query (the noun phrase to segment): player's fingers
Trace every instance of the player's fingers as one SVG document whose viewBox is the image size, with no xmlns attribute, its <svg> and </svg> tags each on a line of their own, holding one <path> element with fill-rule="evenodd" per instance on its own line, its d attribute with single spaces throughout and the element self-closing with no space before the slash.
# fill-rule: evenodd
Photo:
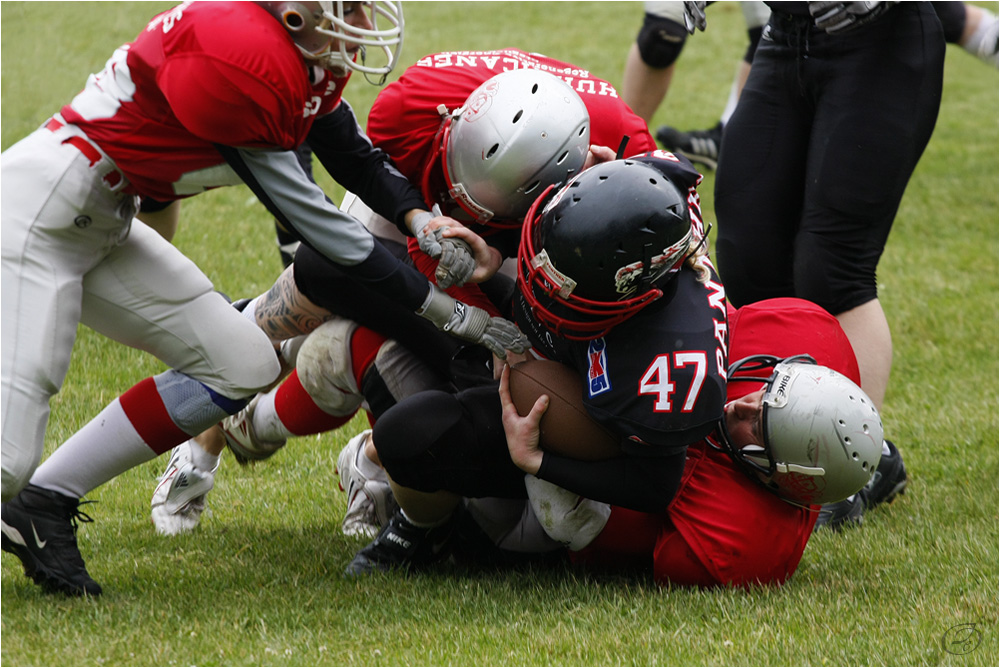
<svg viewBox="0 0 1000 668">
<path fill-rule="evenodd" d="M 513 408 L 513 403 L 509 389 L 509 383 L 510 369 L 509 365 L 505 363 L 502 366 L 500 377 L 499 390 L 498 389 L 502 407 L 505 411 L 509 408 Z"/>
<path fill-rule="evenodd" d="M 543 394 L 536 399 L 536 400 L 526 419 L 533 421 L 535 425 L 539 424 L 544 413 L 546 412 L 549 405 L 549 399 L 548 395 Z"/>
</svg>

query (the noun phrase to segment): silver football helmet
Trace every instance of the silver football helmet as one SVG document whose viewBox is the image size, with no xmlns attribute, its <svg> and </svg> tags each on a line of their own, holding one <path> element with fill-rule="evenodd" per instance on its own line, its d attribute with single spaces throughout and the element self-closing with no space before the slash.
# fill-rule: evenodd
<svg viewBox="0 0 1000 668">
<path fill-rule="evenodd" d="M 352 69 L 366 74 L 387 75 L 396 64 L 402 44 L 404 24 L 401 2 L 382 0 L 355 3 L 336 0 L 304 1 L 286 1 L 257 2 L 281 22 L 307 60 L 315 61 L 323 67 L 343 77 Z M 349 10 L 366 12 L 371 29 L 351 25 L 345 18 L 345 5 L 358 5 Z M 353 46 L 361 46 L 357 59 L 348 49 Z M 375 55 L 372 62 L 367 58 Z M 379 19 L 383 27 L 379 28 Z"/>
<path fill-rule="evenodd" d="M 751 380 L 765 383 L 761 421 L 761 427 L 764 443 L 739 446 L 732 444 L 724 419 L 720 421 L 723 441 L 733 459 L 751 475 L 785 500 L 804 506 L 825 504 L 840 501 L 859 491 L 868 483 L 880 460 L 883 440 L 883 430 L 879 412 L 864 391 L 848 378 L 829 368 L 817 365 L 811 357 L 801 355 L 782 360 L 771 356 L 751 356 L 729 366 L 729 382 Z M 751 375 L 772 366 L 774 371 L 767 377 Z"/>
<path fill-rule="evenodd" d="M 536 69 L 519 69 L 502 73 L 488 79 L 468 97 L 464 105 L 451 114 L 442 141 L 444 175 L 450 196 L 479 223 L 490 221 L 490 226 L 516 228 L 536 198 L 549 186 L 566 182 L 582 169 L 590 145 L 590 118 L 585 104 L 569 84 L 552 74 Z"/>
</svg>

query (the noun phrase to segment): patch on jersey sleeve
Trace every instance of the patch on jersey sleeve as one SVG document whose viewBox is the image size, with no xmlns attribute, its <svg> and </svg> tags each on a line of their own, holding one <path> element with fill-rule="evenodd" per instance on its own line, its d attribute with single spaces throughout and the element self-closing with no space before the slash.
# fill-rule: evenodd
<svg viewBox="0 0 1000 668">
<path fill-rule="evenodd" d="M 588 348 L 588 393 L 591 398 L 612 389 L 611 382 L 607 367 L 606 343 L 603 337 L 590 341 Z"/>
</svg>

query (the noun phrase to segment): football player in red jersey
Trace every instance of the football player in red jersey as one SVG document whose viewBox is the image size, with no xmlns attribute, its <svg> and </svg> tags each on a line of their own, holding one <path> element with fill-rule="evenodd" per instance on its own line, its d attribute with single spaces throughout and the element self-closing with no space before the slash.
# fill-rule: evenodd
<svg viewBox="0 0 1000 668">
<path fill-rule="evenodd" d="M 495 51 L 446 52 L 426 55 L 378 94 L 366 128 L 375 146 L 387 152 L 404 175 L 421 186 L 426 202 L 461 220 L 490 245 L 496 262 L 516 254 L 521 219 L 539 192 L 552 183 L 563 182 L 588 161 L 609 160 L 626 137 L 625 153 L 651 152 L 656 146 L 644 123 L 621 100 L 612 86 L 589 71 L 545 56 L 511 48 Z M 453 388 L 457 363 L 464 373 L 481 368 L 489 374 L 488 361 L 472 361 L 473 351 L 464 350 L 456 363 L 457 346 L 363 286 L 343 290 L 348 277 L 310 248 L 300 248 L 294 264 L 253 306 L 257 313 L 286 317 L 290 311 L 318 319 L 339 315 L 307 339 L 297 369 L 281 386 L 256 398 L 248 408 L 224 422 L 232 450 L 245 461 L 270 456 L 291 437 L 335 429 L 349 420 L 365 398 L 376 416 L 400 398 L 420 389 Z M 164 534 L 187 530 L 197 525 L 212 478 L 214 461 L 196 468 L 187 452 L 201 450 L 217 456 L 223 443 L 206 437 L 181 444 L 173 455 L 152 499 L 154 525 Z M 500 316 L 513 291 L 513 281 L 501 275 L 485 283 L 448 287 L 451 296 Z M 405 257 L 405 241 L 391 224 L 356 201 L 346 209 L 368 223 L 374 233 Z M 356 452 L 346 453 L 339 467 L 345 489 L 351 490 L 345 471 L 374 465 Z M 429 276 L 440 275 L 438 263 L 411 243 L 409 251 L 417 266 Z M 344 531 L 352 532 L 353 514 L 368 512 L 352 504 Z M 200 484 L 179 489 L 173 483 L 182 476 L 187 481 L 197 479 Z M 364 502 L 367 496 L 351 494 L 353 501 Z M 424 364 L 410 364 L 414 353 Z M 692 181 L 689 197 L 698 197 Z"/>
<path fill-rule="evenodd" d="M 825 500 L 835 501 L 860 489 L 868 480 L 882 453 L 882 433 L 877 411 L 856 384 L 861 380 L 852 347 L 835 318 L 809 301 L 788 298 L 769 300 L 730 311 L 730 359 L 760 361 L 754 372 L 747 371 L 751 364 L 731 365 L 724 425 L 707 438 L 689 446 L 683 479 L 675 497 L 664 513 L 646 514 L 612 506 L 606 523 L 593 525 L 589 534 L 569 536 L 564 526 L 550 532 L 564 544 L 574 541 L 572 559 L 590 566 L 651 569 L 657 583 L 708 586 L 782 583 L 795 572 L 817 517 L 824 490 L 836 495 Z M 842 418 L 850 430 L 862 423 L 871 431 L 867 439 L 852 439 L 860 458 L 837 457 L 845 451 L 835 448 L 826 452 L 825 471 L 816 476 L 800 476 L 810 485 L 790 485 L 781 481 L 780 462 L 765 475 L 760 466 L 745 468 L 738 461 L 758 445 L 768 444 L 774 462 L 783 458 L 775 452 L 778 431 L 785 424 L 795 423 L 794 415 L 825 413 Z M 774 394 L 784 376 L 778 372 L 764 395 L 759 381 L 740 380 L 741 376 L 768 377 L 775 367 L 774 360 L 808 354 L 819 364 L 841 375 L 822 375 L 816 386 L 788 388 L 789 401 L 783 407 Z M 784 437 L 793 453 L 809 453 L 808 445 L 820 437 L 841 441 L 842 434 L 825 433 L 834 420 L 797 421 L 802 427 Z M 809 373 L 815 367 L 798 364 L 790 366 Z M 817 464 L 804 454 L 797 463 Z M 765 404 L 770 404 L 767 416 L 760 418 Z M 770 358 L 753 358 L 766 351 Z"/>
<path fill-rule="evenodd" d="M 133 42 L 115 51 L 103 71 L 92 76 L 75 99 L 36 131 L 2 153 L 3 212 L 2 481 L 2 547 L 22 559 L 27 574 L 43 587 L 72 594 L 100 594 L 85 568 L 73 531 L 80 497 L 122 472 L 164 452 L 242 408 L 249 397 L 275 380 L 280 368 L 271 341 L 249 318 L 228 306 L 199 269 L 152 229 L 131 223 L 141 201 L 167 203 L 219 186 L 246 183 L 277 219 L 354 279 L 466 340 L 490 345 L 502 357 L 506 347 L 523 350 L 523 337 L 511 323 L 455 301 L 380 246 L 358 220 L 334 207 L 300 169 L 294 151 L 305 139 L 332 176 L 405 232 L 433 242 L 426 230 L 434 219 L 419 193 L 362 134 L 349 104 L 340 96 L 352 70 L 379 77 L 393 67 L 402 37 L 401 6 L 390 2 L 187 2 L 155 17 Z M 81 322 L 114 339 L 156 355 L 172 368 L 131 388 L 74 435 L 39 468 L 50 397 L 57 392 L 67 372 L 76 326 Z M 368 63 L 360 54 L 384 57 L 381 63 Z"/>
<path fill-rule="evenodd" d="M 882 431 L 877 409 L 858 386 L 859 372 L 853 349 L 835 317 L 806 300 L 780 298 L 729 310 L 730 354 L 738 361 L 729 366 L 725 415 L 711 435 L 688 446 L 682 479 L 674 497 L 664 512 L 645 513 L 590 500 L 532 476 L 526 478 L 529 502 L 521 505 L 508 499 L 467 499 L 449 548 L 461 563 L 517 564 L 527 560 L 569 558 L 579 565 L 605 572 L 649 573 L 659 585 L 716 586 L 779 585 L 796 571 L 824 501 L 842 498 L 866 484 L 876 463 L 881 472 Z M 512 440 L 520 430 L 537 433 L 537 421 L 519 416 L 504 396 Z M 845 447 L 816 447 L 823 443 L 839 444 Z"/>
</svg>

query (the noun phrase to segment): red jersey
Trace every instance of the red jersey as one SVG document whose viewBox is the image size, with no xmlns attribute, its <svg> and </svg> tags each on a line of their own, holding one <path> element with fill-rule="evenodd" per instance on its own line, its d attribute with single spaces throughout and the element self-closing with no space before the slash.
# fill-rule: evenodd
<svg viewBox="0 0 1000 668">
<path fill-rule="evenodd" d="M 443 121 L 437 107 L 443 104 L 449 112 L 461 107 L 472 92 L 488 79 L 505 71 L 528 68 L 546 71 L 566 81 L 580 96 L 588 110 L 591 120 L 591 143 L 617 149 L 624 135 L 630 136 L 625 154 L 629 156 L 655 150 L 657 146 L 644 121 L 625 104 L 611 84 L 578 67 L 538 54 L 531 54 L 511 48 L 494 51 L 470 51 L 438 53 L 426 56 L 405 71 L 398 80 L 380 92 L 369 114 L 367 133 L 375 145 L 386 151 L 411 182 L 420 183 L 423 169 L 432 153 L 433 140 Z"/>
<path fill-rule="evenodd" d="M 284 27 L 265 10 L 251 2 L 186 2 L 155 17 L 133 42 L 117 49 L 102 72 L 91 76 L 82 92 L 60 112 L 65 120 L 80 127 L 113 160 L 129 181 L 131 192 L 166 202 L 211 188 L 242 183 L 213 145 L 293 150 L 304 141 L 316 117 L 331 112 L 339 102 L 347 78 L 336 78 L 326 70 L 308 66 Z"/>
<path fill-rule="evenodd" d="M 699 586 L 765 584 L 780 584 L 795 572 L 816 520 L 817 513 L 786 503 L 740 470 L 726 454 L 703 441 L 690 446 L 680 488 L 665 514 L 646 514 L 615 507 L 604 530 L 592 544 L 576 555 L 580 561 L 620 564 L 623 559 L 652 566 L 657 582 Z M 730 312 L 730 361 L 757 354 L 768 354 L 783 357 L 805 353 L 857 383 L 860 377 L 852 346 L 835 318 L 819 306 L 801 299 L 781 298 L 754 303 Z M 730 400 L 758 390 L 760 385 L 729 381 Z"/>
<path fill-rule="evenodd" d="M 450 112 L 463 105 L 470 94 L 491 77 L 509 70 L 532 68 L 552 73 L 567 82 L 580 96 L 588 110 L 591 121 L 591 143 L 617 149 L 624 135 L 630 137 L 625 153 L 630 156 L 656 150 L 657 146 L 644 121 L 625 104 L 611 84 L 573 65 L 544 56 L 508 48 L 496 51 L 470 51 L 437 53 L 422 58 L 379 94 L 369 114 L 367 132 L 374 145 L 388 153 L 403 174 L 414 184 L 423 184 L 423 194 L 428 205 L 439 204 L 446 215 L 452 215 L 462 220 L 465 215 L 457 206 L 443 200 L 446 189 L 440 165 L 431 165 L 431 161 L 440 157 L 434 144 L 443 120 L 438 108 L 441 104 Z M 446 291 L 455 298 L 486 310 L 492 315 L 502 315 L 477 287 L 469 285 L 462 288 L 450 288 Z M 506 257 L 513 257 L 519 235 L 491 235 L 493 230 L 472 226 Z M 420 252 L 414 239 L 409 240 L 410 254 L 418 269 L 433 280 L 437 262 Z M 428 181 L 423 177 L 429 166 L 434 174 Z"/>
</svg>

